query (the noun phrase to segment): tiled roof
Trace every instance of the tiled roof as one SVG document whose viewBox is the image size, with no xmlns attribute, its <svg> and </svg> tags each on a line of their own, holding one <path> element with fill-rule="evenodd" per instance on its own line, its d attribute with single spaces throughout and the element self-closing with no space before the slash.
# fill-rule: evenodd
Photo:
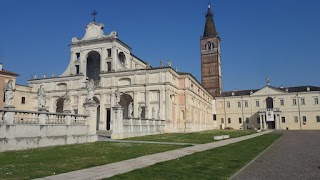
<svg viewBox="0 0 320 180">
<path fill-rule="evenodd" d="M 16 77 L 20 75 L 17 74 L 12 72 L 2 69 L 0 72 L 1 75 L 5 75 L 14 76 Z"/>
</svg>

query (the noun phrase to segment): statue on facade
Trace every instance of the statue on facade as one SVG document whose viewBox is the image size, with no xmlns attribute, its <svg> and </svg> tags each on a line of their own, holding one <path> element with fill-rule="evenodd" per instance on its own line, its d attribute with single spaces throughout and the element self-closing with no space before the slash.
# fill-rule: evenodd
<svg viewBox="0 0 320 180">
<path fill-rule="evenodd" d="M 171 67 L 171 61 L 169 60 L 167 60 L 167 64 L 166 65 L 167 67 Z"/>
<path fill-rule="evenodd" d="M 155 118 L 155 114 L 156 112 L 154 106 L 152 109 L 152 118 L 154 119 Z"/>
<path fill-rule="evenodd" d="M 63 106 L 64 112 L 69 113 L 71 112 L 71 102 L 69 94 L 68 90 L 64 96 L 63 97 L 64 102 L 63 100 Z"/>
<path fill-rule="evenodd" d="M 6 84 L 4 89 L 5 99 L 5 107 L 11 107 L 13 106 L 12 101 L 14 97 L 14 93 L 13 84 L 12 85 L 13 81 L 10 79 Z"/>
<path fill-rule="evenodd" d="M 86 83 L 87 95 L 86 103 L 87 102 L 94 102 L 94 92 L 95 86 L 94 88 L 94 83 L 93 79 L 89 79 L 91 80 L 88 80 L 84 83 Z"/>
<path fill-rule="evenodd" d="M 142 108 L 140 104 L 138 107 L 138 114 L 139 118 L 141 118 Z"/>
<path fill-rule="evenodd" d="M 128 109 L 128 117 L 131 118 L 132 118 L 133 108 L 133 102 L 131 102 L 130 104 L 129 102 Z"/>
<path fill-rule="evenodd" d="M 120 105 L 119 102 L 120 104 L 121 95 L 118 89 L 115 91 L 115 103 L 118 107 Z"/>
<path fill-rule="evenodd" d="M 38 108 L 41 109 L 45 109 L 46 101 L 46 94 L 43 86 L 42 84 L 38 90 L 37 94 L 38 104 Z"/>
</svg>

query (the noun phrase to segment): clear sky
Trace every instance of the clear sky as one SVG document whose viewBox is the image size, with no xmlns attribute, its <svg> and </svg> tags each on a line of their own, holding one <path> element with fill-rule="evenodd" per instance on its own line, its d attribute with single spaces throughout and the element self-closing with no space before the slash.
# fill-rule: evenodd
<svg viewBox="0 0 320 180">
<path fill-rule="evenodd" d="M 66 69 L 70 59 L 70 50 L 68 46 L 71 42 L 72 37 L 82 38 L 85 31 L 84 26 L 92 21 L 91 13 L 94 9 L 98 12 L 97 21 L 105 25 L 104 31 L 106 35 L 113 31 L 117 31 L 120 39 L 132 48 L 132 53 L 155 67 L 159 65 L 159 61 L 170 59 L 173 67 L 178 67 L 178 71 L 189 72 L 200 80 L 200 37 L 203 33 L 208 0 L 161 0 L 156 1 L 146 0 L 41 0 L 0 0 L 0 60 L 6 69 L 20 74 L 18 84 L 27 84 L 27 80 L 31 78 L 34 73 L 41 77 L 44 73 L 50 76 L 53 72 L 58 76 Z M 290 86 L 311 85 L 320 86 L 320 0 L 216 0 L 211 2 L 216 28 L 221 38 L 223 89 L 224 91 L 236 89 L 253 89 L 265 86 L 265 77 L 269 77 L 273 86 Z"/>
</svg>

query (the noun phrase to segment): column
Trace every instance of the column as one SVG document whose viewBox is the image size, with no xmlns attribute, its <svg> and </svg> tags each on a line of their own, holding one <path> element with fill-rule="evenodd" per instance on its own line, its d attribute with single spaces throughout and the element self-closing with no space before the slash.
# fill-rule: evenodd
<svg viewBox="0 0 320 180">
<path fill-rule="evenodd" d="M 133 104 L 134 102 L 133 107 L 133 117 L 135 118 L 139 118 L 139 114 L 137 113 L 139 113 L 138 108 L 139 107 L 138 100 L 138 91 L 134 91 L 133 94 Z"/>
<path fill-rule="evenodd" d="M 279 129 L 283 129 L 282 126 L 282 117 L 280 113 L 279 118 Z"/>
<path fill-rule="evenodd" d="M 101 94 L 100 109 L 100 115 L 99 126 L 99 130 L 106 130 L 106 122 L 107 124 L 106 120 L 107 122 L 106 115 L 106 110 L 105 103 L 102 102 L 106 102 L 107 98 L 107 94 L 105 93 L 103 94 Z"/>
<path fill-rule="evenodd" d="M 263 115 L 259 114 L 260 120 L 260 130 L 264 129 L 263 128 L 262 123 L 262 116 Z"/>
<path fill-rule="evenodd" d="M 112 108 L 114 112 L 113 130 L 111 137 L 113 139 L 122 139 L 124 138 L 123 125 L 123 108 L 119 105 L 117 105 L 113 107 Z"/>
<path fill-rule="evenodd" d="M 264 130 L 267 130 L 266 119 L 266 118 L 263 114 L 264 119 L 263 117 Z"/>
<path fill-rule="evenodd" d="M 94 102 L 88 102 L 84 104 L 84 105 L 86 109 L 89 113 L 89 117 L 87 119 L 87 125 L 89 125 L 89 134 L 96 134 L 97 120 L 97 104 Z"/>
<path fill-rule="evenodd" d="M 279 129 L 279 120 L 280 122 L 279 118 L 276 117 L 279 117 L 279 114 L 276 114 L 275 123 L 275 129 Z"/>
</svg>

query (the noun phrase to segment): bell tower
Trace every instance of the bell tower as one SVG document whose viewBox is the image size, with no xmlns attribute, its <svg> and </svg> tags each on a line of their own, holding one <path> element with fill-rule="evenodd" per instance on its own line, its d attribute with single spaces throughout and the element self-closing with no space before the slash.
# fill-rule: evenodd
<svg viewBox="0 0 320 180">
<path fill-rule="evenodd" d="M 221 67 L 220 42 L 220 38 L 215 28 L 213 18 L 213 14 L 210 8 L 210 3 L 208 6 L 208 10 L 206 14 L 206 20 L 204 32 L 203 36 L 200 40 L 201 58 L 201 82 L 203 87 L 213 96 L 219 96 L 222 91 L 222 82 Z"/>
</svg>

